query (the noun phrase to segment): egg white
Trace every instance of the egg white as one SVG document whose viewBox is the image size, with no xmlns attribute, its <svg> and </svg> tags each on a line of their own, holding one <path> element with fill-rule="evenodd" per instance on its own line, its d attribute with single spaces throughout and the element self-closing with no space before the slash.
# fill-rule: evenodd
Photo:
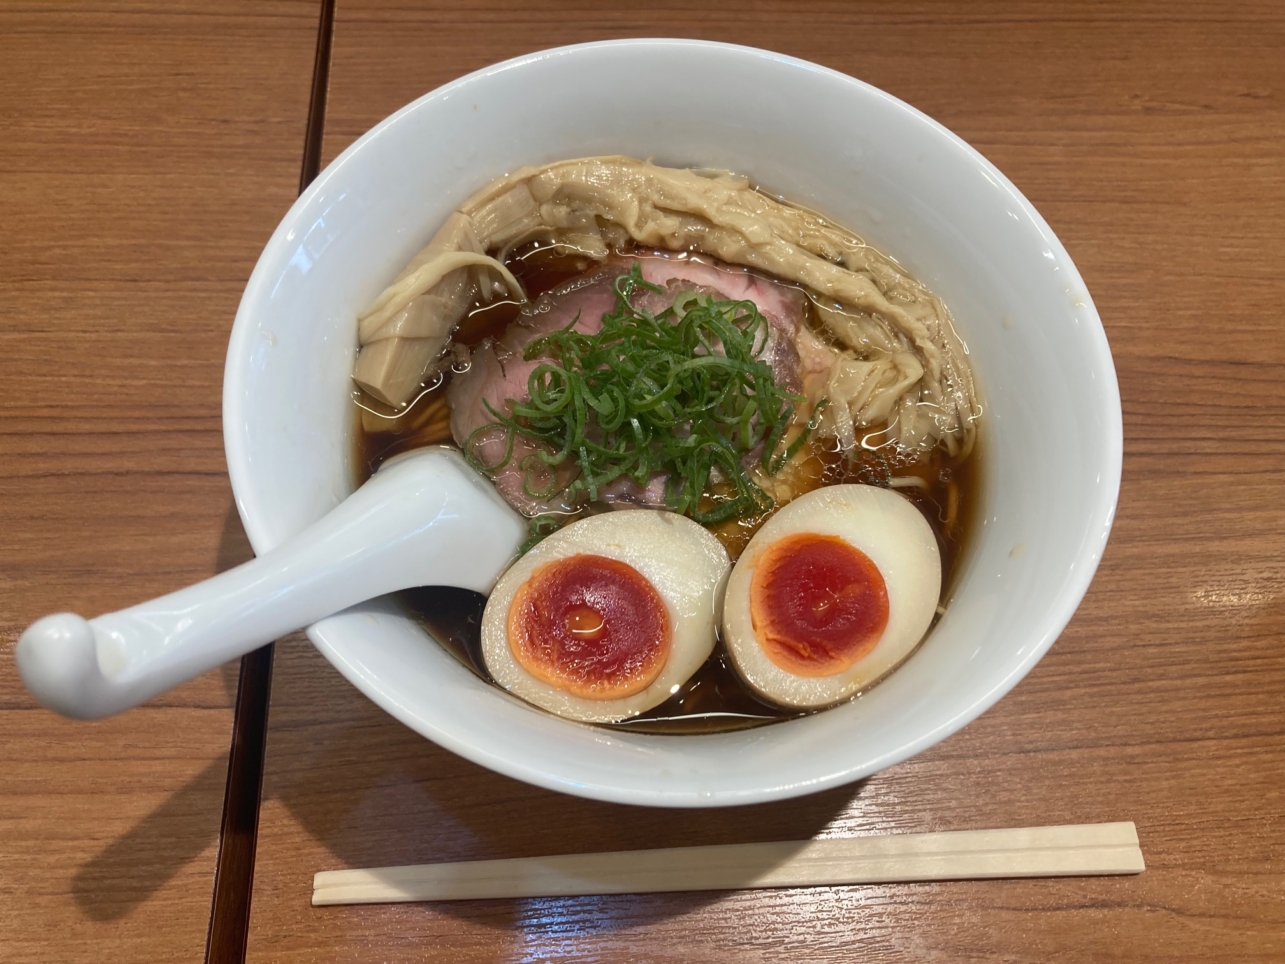
<svg viewBox="0 0 1285 964">
<path fill-rule="evenodd" d="M 893 490 L 864 485 L 838 485 L 815 490 L 785 505 L 753 536 L 729 578 L 723 606 L 723 637 L 735 668 L 748 685 L 761 696 L 777 704 L 800 708 L 820 708 L 845 699 L 872 685 L 903 661 L 921 641 L 935 614 L 941 590 L 941 560 L 934 532 L 917 508 Z M 868 556 L 885 579 L 889 608 L 888 622 L 874 649 L 844 671 L 824 677 L 800 677 L 780 667 L 767 656 L 756 636 L 751 618 L 750 589 L 757 562 L 769 547 L 783 537 L 804 532 L 839 537 Z"/>
<path fill-rule="evenodd" d="M 524 555 L 502 576 L 490 596 L 481 622 L 482 657 L 493 679 L 512 694 L 557 715 L 587 722 L 613 722 L 633 717 L 663 702 L 704 663 L 714 649 L 719 603 L 731 564 L 722 543 L 702 526 L 670 511 L 630 509 L 580 519 L 553 533 Z M 581 554 L 595 554 L 629 564 L 649 581 L 666 604 L 672 631 L 670 656 L 656 679 L 643 692 L 612 700 L 591 700 L 569 694 L 533 676 L 514 658 L 507 639 L 508 613 L 518 590 L 542 564 Z"/>
</svg>

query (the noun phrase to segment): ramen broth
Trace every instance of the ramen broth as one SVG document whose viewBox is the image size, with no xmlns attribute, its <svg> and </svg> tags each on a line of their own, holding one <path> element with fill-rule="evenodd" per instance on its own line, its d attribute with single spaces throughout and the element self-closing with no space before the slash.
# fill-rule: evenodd
<svg viewBox="0 0 1285 964">
<path fill-rule="evenodd" d="M 800 473 L 811 480 L 806 487 L 851 483 L 893 486 L 919 509 L 934 531 L 941 556 L 943 605 L 950 594 L 975 521 L 979 489 L 977 447 L 966 457 L 950 456 L 941 444 L 926 452 L 901 452 L 892 441 L 881 447 L 867 435 L 871 448 L 861 448 L 854 459 L 844 453 L 835 438 L 815 438 Z M 744 729 L 814 713 L 777 706 L 761 700 L 738 676 L 721 641 L 705 664 L 665 702 L 629 720 L 604 725 L 645 732 L 670 734 L 705 733 Z M 403 452 L 429 445 L 453 445 L 446 391 L 453 372 L 447 367 L 431 381 L 405 412 L 394 417 L 388 406 L 358 391 L 356 430 L 358 482 L 364 482 L 384 460 Z M 447 587 L 425 587 L 400 592 L 401 601 L 434 638 L 475 674 L 489 680 L 481 652 L 480 628 L 487 597 L 471 591 Z M 503 261 L 532 299 L 597 266 L 593 260 L 533 242 L 516 249 Z M 452 336 L 452 343 L 473 347 L 499 335 L 517 318 L 521 307 L 516 301 L 503 300 L 484 305 L 476 300 Z M 772 511 L 710 527 L 734 560 Z M 810 302 L 806 322 L 816 331 L 823 329 Z M 669 253 L 630 248 L 628 255 L 666 257 Z"/>
</svg>

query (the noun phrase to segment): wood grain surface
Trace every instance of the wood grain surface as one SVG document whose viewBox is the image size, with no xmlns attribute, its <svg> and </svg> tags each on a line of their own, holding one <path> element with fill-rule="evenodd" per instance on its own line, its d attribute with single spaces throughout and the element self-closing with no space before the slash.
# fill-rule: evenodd
<svg viewBox="0 0 1285 964">
<path fill-rule="evenodd" d="M 205 943 L 230 732 L 235 665 L 205 676 L 123 716 L 92 724 L 65 721 L 35 706 L 14 674 L 11 652 L 19 633 L 33 618 L 62 609 L 93 615 L 127 606 L 210 575 L 250 557 L 227 484 L 220 421 L 220 388 L 227 335 L 242 288 L 261 247 L 297 190 L 317 17 L 315 1 L 264 3 L 7 3 L 0 7 L 0 521 L 0 872 L 0 961 L 198 961 Z"/>
<path fill-rule="evenodd" d="M 967 961 L 1267 962 L 1285 959 L 1285 327 L 1280 310 L 1285 234 L 1285 10 L 1278 4 L 876 4 L 785 2 L 615 4 L 482 2 L 469 5 L 343 0 L 337 14 L 326 147 L 329 158 L 390 111 L 462 73 L 541 47 L 608 37 L 674 34 L 760 45 L 817 61 L 876 84 L 938 118 L 993 159 L 1043 212 L 1080 266 L 1112 340 L 1123 396 L 1127 451 L 1117 526 L 1093 588 L 1060 642 L 1016 690 L 977 722 L 928 752 L 862 783 L 794 801 L 733 811 L 659 811 L 598 804 L 536 790 L 477 768 L 415 736 L 363 699 L 300 639 L 278 646 L 248 958 L 253 961 Z M 1139 878 L 1005 881 L 312 909 L 308 904 L 313 871 L 348 867 L 899 831 L 925 831 L 1134 819 L 1149 867 Z"/>
</svg>

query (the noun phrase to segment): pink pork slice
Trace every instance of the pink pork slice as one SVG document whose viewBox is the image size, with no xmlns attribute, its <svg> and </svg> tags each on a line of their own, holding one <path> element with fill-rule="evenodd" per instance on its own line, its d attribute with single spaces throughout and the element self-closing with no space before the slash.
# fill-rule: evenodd
<svg viewBox="0 0 1285 964">
<path fill-rule="evenodd" d="M 649 292 L 635 300 L 636 305 L 657 312 L 668 306 L 679 292 L 695 290 L 723 299 L 751 300 L 769 323 L 769 338 L 762 356 L 771 365 L 778 384 L 797 391 L 799 387 L 799 358 L 793 342 L 802 322 L 803 293 L 736 268 L 719 266 L 691 258 L 655 256 L 617 259 L 538 297 L 496 342 L 485 342 L 474 351 L 468 372 L 454 377 L 448 390 L 452 435 L 462 447 L 478 430 L 495 423 L 485 403 L 500 411 L 509 411 L 509 400 L 527 400 L 529 375 L 543 360 L 525 360 L 522 353 L 531 340 L 575 322 L 575 329 L 589 334 L 600 330 L 602 316 L 615 308 L 615 280 L 639 261 L 644 279 L 665 289 L 661 294 Z M 493 478 L 498 491 L 515 509 L 528 516 L 570 512 L 578 508 L 560 495 L 548 497 L 526 491 L 526 472 L 520 463 L 536 449 L 517 437 L 509 459 Z M 620 507 L 664 507 L 665 475 L 655 475 L 645 487 L 627 479 L 618 480 L 600 494 L 601 499 Z M 503 460 L 508 441 L 499 429 L 479 434 L 472 451 L 487 466 Z M 539 489 L 561 489 L 575 469 L 566 467 L 557 478 L 539 479 Z"/>
</svg>

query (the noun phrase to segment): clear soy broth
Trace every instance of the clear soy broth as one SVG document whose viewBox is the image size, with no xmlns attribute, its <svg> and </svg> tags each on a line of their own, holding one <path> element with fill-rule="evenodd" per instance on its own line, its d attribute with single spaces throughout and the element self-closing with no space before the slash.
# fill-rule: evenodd
<svg viewBox="0 0 1285 964">
<path fill-rule="evenodd" d="M 948 598 L 975 519 L 979 490 L 977 450 L 964 459 L 949 456 L 940 445 L 926 456 L 914 457 L 892 450 L 862 451 L 857 459 L 846 458 L 832 439 L 819 439 L 808 457 L 810 475 L 821 485 L 856 483 L 894 486 L 921 510 L 936 536 L 942 559 L 942 603 Z M 750 728 L 813 713 L 766 703 L 739 679 L 720 640 L 706 663 L 668 700 L 635 718 L 603 726 L 660 734 L 712 733 Z M 449 368 L 430 382 L 420 396 L 402 413 L 395 415 L 373 398 L 357 395 L 356 465 L 361 483 L 388 457 L 426 445 L 453 444 L 445 391 L 452 373 Z M 480 627 L 486 596 L 453 587 L 420 587 L 397 594 L 408 610 L 442 646 L 479 677 L 490 680 L 481 656 Z M 595 267 L 596 261 L 530 244 L 514 251 L 505 262 L 532 299 Z M 500 334 L 519 315 L 519 303 L 503 300 L 489 304 L 475 303 L 455 332 L 452 342 L 471 347 Z M 712 528 L 735 559 L 754 532 L 769 517 L 770 513 Z M 667 252 L 629 251 L 635 255 L 668 256 Z"/>
</svg>

